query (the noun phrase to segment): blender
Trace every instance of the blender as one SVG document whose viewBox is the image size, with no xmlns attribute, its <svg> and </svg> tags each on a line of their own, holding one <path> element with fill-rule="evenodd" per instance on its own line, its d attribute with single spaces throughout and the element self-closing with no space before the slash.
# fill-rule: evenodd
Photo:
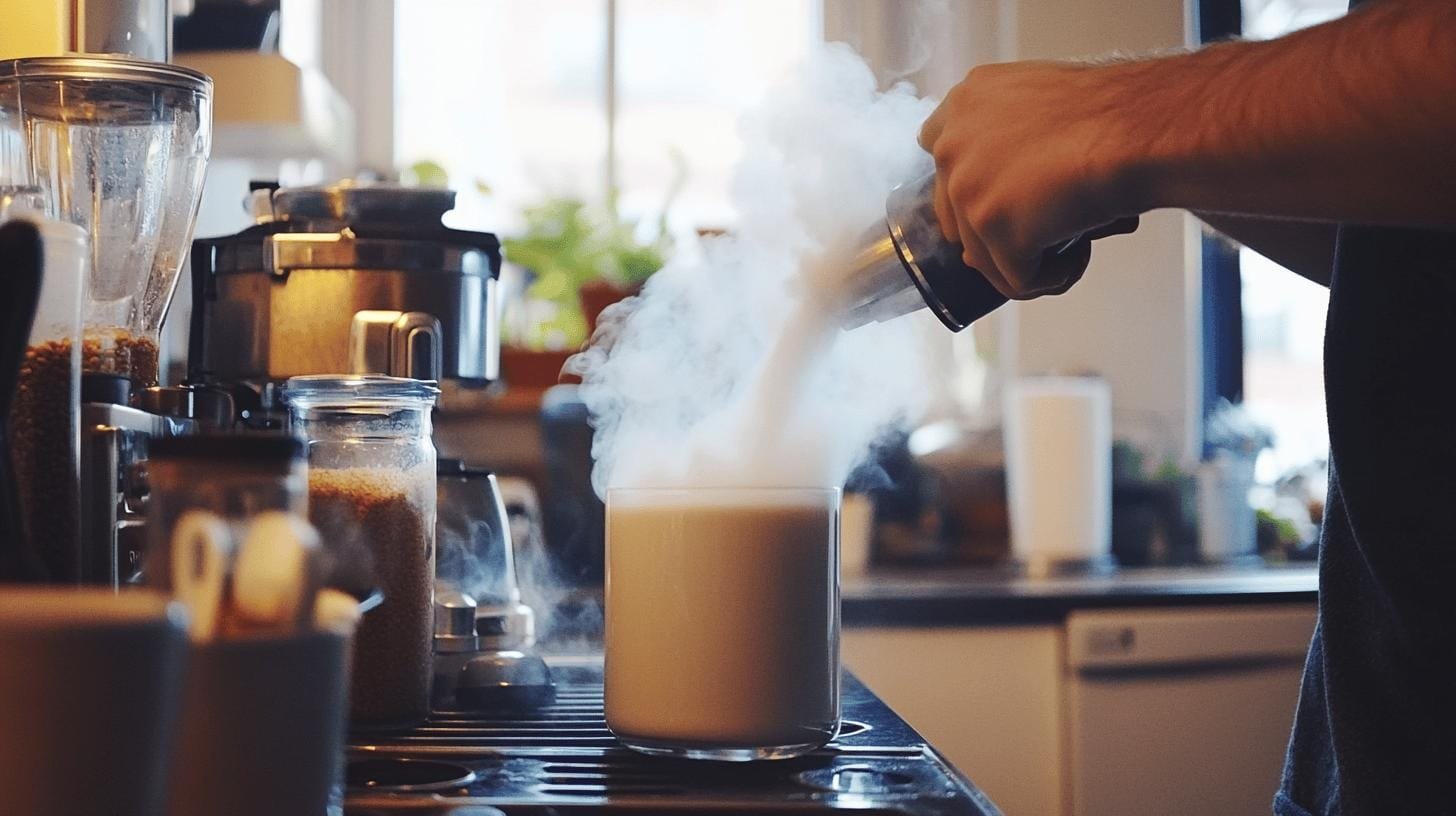
<svg viewBox="0 0 1456 816">
<path fill-rule="evenodd" d="M 136 577 L 144 539 L 141 528 L 146 489 L 143 464 L 149 438 L 193 432 L 204 418 L 225 412 L 205 394 L 192 395 L 186 387 L 158 388 L 160 330 L 190 239 L 199 203 L 211 138 L 211 81 L 200 73 L 168 64 L 112 56 L 74 55 L 0 61 L 0 183 L 37 188 L 44 216 L 80 227 L 88 238 L 85 279 L 81 287 L 80 386 L 80 552 L 46 576 L 21 576 L 61 582 L 122 584 Z M 72 402 L 53 406 L 56 411 L 75 410 Z"/>
</svg>

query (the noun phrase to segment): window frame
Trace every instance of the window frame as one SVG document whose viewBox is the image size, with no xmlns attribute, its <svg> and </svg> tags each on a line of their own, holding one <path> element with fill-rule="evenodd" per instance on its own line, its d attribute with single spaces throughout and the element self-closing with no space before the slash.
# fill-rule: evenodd
<svg viewBox="0 0 1456 816">
<path fill-rule="evenodd" d="M 1202 360 L 1202 419 L 1205 427 L 1209 418 L 1222 402 L 1242 403 L 1244 387 L 1244 324 L 1242 306 L 1242 272 L 1238 248 L 1210 231 L 1206 230 L 1201 239 L 1201 330 L 1203 351 Z M 1194 39 L 1200 45 L 1241 36 L 1243 29 L 1241 0 L 1194 0 Z M 1211 454 L 1206 441 L 1202 444 L 1204 457 Z"/>
</svg>

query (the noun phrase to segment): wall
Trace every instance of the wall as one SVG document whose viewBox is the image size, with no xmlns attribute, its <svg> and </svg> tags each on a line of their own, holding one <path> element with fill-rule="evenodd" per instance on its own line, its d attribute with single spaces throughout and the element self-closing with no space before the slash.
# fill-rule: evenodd
<svg viewBox="0 0 1456 816">
<path fill-rule="evenodd" d="M 1016 305 L 1015 344 L 1011 353 L 1016 371 L 1023 373 L 1096 371 L 1108 378 L 1113 389 L 1116 435 L 1138 442 L 1148 453 L 1171 455 L 1186 462 L 1194 458 L 1200 442 L 1201 360 L 1197 253 L 1198 227 L 1182 212 L 1149 213 L 1136 234 L 1098 242 L 1088 274 L 1068 295 Z M 1008 58 L 1037 59 L 1104 55 L 1116 51 L 1136 53 L 1174 48 L 1185 44 L 1187 27 L 1183 0 L 1119 0 L 1092 4 L 1081 0 L 1003 0 L 1001 42 Z"/>
<path fill-rule="evenodd" d="M 976 342 L 999 358 L 1004 371 L 1025 374 L 1098 371 L 1113 387 L 1115 435 L 1138 444 L 1154 460 L 1192 461 L 1200 447 L 1201 360 L 1198 247 L 1199 229 L 1190 217 L 1178 212 L 1155 212 L 1145 217 L 1137 234 L 1098 241 L 1087 276 L 1068 295 L 1005 307 L 975 327 Z M 975 64 L 1010 60 L 1072 58 L 1165 50 L 1183 45 L 1188 28 L 1183 0 L 958 0 L 912 4 L 890 0 L 825 0 L 826 38 L 847 40 L 868 56 L 884 83 L 905 77 L 924 93 L 941 96 Z"/>
</svg>

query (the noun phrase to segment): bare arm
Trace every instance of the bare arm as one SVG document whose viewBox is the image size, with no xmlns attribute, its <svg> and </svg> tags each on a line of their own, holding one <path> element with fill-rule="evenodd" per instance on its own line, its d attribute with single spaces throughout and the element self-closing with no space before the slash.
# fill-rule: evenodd
<svg viewBox="0 0 1456 816">
<path fill-rule="evenodd" d="M 1196 214 L 1200 219 L 1223 235 L 1261 254 L 1301 276 L 1321 285 L 1328 286 L 1331 278 L 1337 226 L 1329 222 L 1316 222 L 1200 212 Z"/>
<path fill-rule="evenodd" d="M 963 242 L 967 259 L 1007 296 L 1024 298 L 1062 291 L 1082 273 L 1087 253 L 1045 259 L 1042 250 L 1118 218 L 1161 207 L 1290 219 L 1456 229 L 1456 3 L 1449 0 L 1379 0 L 1341 19 L 1268 42 L 1231 42 L 1180 55 L 1097 65 L 1039 62 L 986 66 L 973 70 L 926 122 L 920 141 L 937 158 L 937 210 L 946 234 Z"/>
</svg>

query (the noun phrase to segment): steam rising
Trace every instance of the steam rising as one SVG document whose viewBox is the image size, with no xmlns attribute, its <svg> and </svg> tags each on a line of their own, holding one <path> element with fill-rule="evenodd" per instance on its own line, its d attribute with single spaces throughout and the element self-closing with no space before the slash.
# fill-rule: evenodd
<svg viewBox="0 0 1456 816">
<path fill-rule="evenodd" d="M 926 171 L 928 159 L 914 141 L 920 125 L 934 107 L 904 84 L 879 93 L 871 71 L 846 45 L 827 45 L 774 90 L 739 124 L 746 145 L 731 191 L 740 221 L 734 235 L 709 240 L 699 261 L 676 258 L 648 281 L 643 294 L 607 310 L 589 349 L 571 360 L 571 369 L 584 377 L 581 392 L 596 425 L 593 481 L 599 494 L 616 487 L 840 486 L 877 436 L 897 420 L 913 419 L 922 410 L 926 391 L 921 364 L 926 314 L 842 333 L 834 280 L 866 226 L 883 220 L 886 195 L 893 186 Z"/>
</svg>

